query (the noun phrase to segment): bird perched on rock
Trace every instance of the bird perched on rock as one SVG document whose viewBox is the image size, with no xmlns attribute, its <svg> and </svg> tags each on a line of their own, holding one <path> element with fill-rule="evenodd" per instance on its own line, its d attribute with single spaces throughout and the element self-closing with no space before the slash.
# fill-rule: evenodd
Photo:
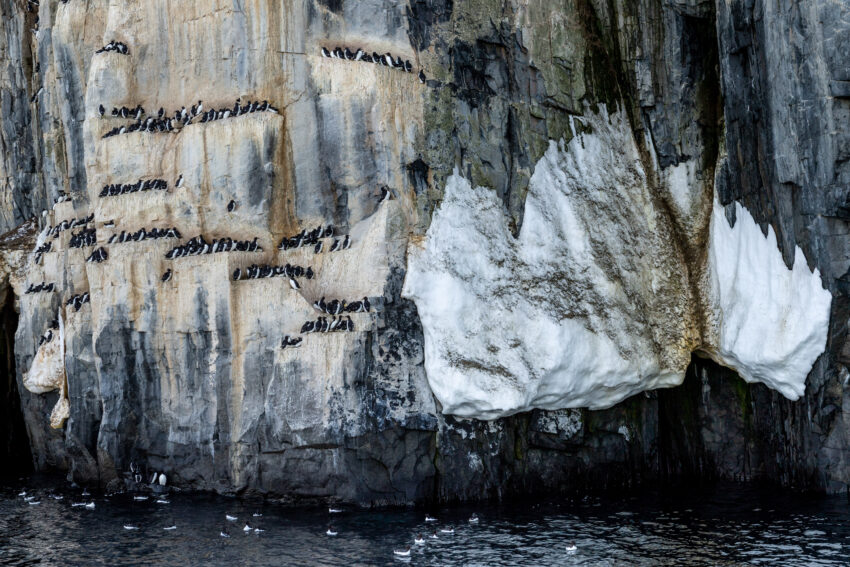
<svg viewBox="0 0 850 567">
<path fill-rule="evenodd" d="M 161 280 L 162 282 L 166 282 L 170 280 L 172 276 L 172 271 L 173 270 L 169 269 L 162 275 Z"/>
</svg>

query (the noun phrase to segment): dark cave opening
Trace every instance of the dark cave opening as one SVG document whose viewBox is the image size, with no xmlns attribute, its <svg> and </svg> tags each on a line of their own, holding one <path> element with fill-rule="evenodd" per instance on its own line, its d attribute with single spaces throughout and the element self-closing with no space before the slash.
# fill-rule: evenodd
<svg viewBox="0 0 850 567">
<path fill-rule="evenodd" d="M 0 477 L 16 477 L 32 471 L 32 458 L 30 446 L 22 411 L 16 375 L 16 369 L 14 352 L 15 334 L 18 324 L 18 314 L 14 308 L 15 297 L 7 288 L 5 301 L 0 312 L 0 393 L 0 462 L 5 463 L 0 469 Z"/>
<path fill-rule="evenodd" d="M 760 452 L 755 432 L 752 388 L 734 371 L 724 367 L 707 358 L 693 355 L 682 386 L 658 391 L 658 466 L 660 479 L 687 482 L 710 482 L 718 480 L 749 481 L 760 477 Z"/>
</svg>

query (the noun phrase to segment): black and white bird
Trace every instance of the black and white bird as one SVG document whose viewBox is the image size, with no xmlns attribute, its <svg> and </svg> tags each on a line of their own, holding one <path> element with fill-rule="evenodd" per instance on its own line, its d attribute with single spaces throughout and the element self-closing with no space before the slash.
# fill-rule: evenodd
<svg viewBox="0 0 850 567">
<path fill-rule="evenodd" d="M 378 201 L 379 204 L 386 200 L 390 200 L 392 197 L 391 193 L 388 187 L 386 186 L 382 186 L 381 189 L 381 194 Z"/>
<path fill-rule="evenodd" d="M 181 173 L 175 184 L 176 187 L 178 188 L 182 187 L 183 183 L 183 176 Z"/>
<path fill-rule="evenodd" d="M 296 280 L 292 278 L 289 278 L 289 282 L 290 286 L 293 290 L 299 290 L 300 286 Z"/>
<path fill-rule="evenodd" d="M 317 254 L 321 253 L 323 249 L 323 241 L 319 240 L 316 244 L 314 248 L 314 253 Z"/>
<path fill-rule="evenodd" d="M 322 56 L 328 58 L 332 57 L 331 53 L 330 52 L 327 48 L 323 47 L 321 47 L 321 52 Z"/>
<path fill-rule="evenodd" d="M 241 269 L 237 268 L 236 268 L 233 273 L 233 280 L 239 280 L 241 277 Z"/>
<path fill-rule="evenodd" d="M 426 80 L 426 76 L 423 70 L 421 68 L 418 74 L 418 75 L 418 76 L 420 83 L 425 84 Z"/>
<path fill-rule="evenodd" d="M 231 200 L 228 204 L 227 207 L 227 211 L 229 212 L 233 212 L 236 208 L 236 204 L 235 200 Z"/>
<path fill-rule="evenodd" d="M 172 271 L 173 270 L 169 269 L 162 275 L 161 280 L 162 282 L 166 282 L 170 280 L 172 276 Z"/>
<path fill-rule="evenodd" d="M 105 113 L 105 109 L 103 105 L 101 104 L 100 104 L 98 109 L 100 117 L 103 117 Z"/>
</svg>

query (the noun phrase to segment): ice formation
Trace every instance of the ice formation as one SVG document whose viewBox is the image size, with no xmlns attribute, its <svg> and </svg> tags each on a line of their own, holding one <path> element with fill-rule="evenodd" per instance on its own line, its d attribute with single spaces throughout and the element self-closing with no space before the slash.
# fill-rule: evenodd
<svg viewBox="0 0 850 567">
<path fill-rule="evenodd" d="M 719 363 L 734 369 L 747 381 L 764 383 L 791 399 L 797 399 L 804 393 L 806 377 L 815 361 L 825 348 L 830 314 L 831 293 L 823 288 L 818 270 L 810 271 L 802 251 L 797 247 L 792 271 L 787 268 L 778 249 L 774 230 L 770 226 L 766 238 L 747 210 L 736 203 L 736 222 L 733 228 L 726 219 L 723 208 L 715 202 L 711 223 L 709 251 L 709 293 L 714 312 L 714 321 L 706 342 L 715 346 L 702 349 Z"/>
<path fill-rule="evenodd" d="M 449 178 L 441 207 L 434 216 L 422 247 L 411 247 L 403 294 L 416 302 L 425 333 L 425 363 L 428 380 L 445 413 L 488 419 L 534 408 L 607 407 L 641 390 L 679 384 L 690 357 L 688 322 L 692 319 L 684 274 L 664 216 L 656 213 L 628 124 L 622 113 L 603 113 L 582 118 L 585 133 L 575 136 L 566 147 L 552 142 L 530 180 L 523 225 L 517 240 L 509 234 L 501 200 L 490 190 L 473 187 L 457 173 Z"/>
<path fill-rule="evenodd" d="M 502 203 L 493 191 L 474 187 L 456 172 L 448 179 L 443 202 L 435 214 L 423 242 L 411 246 L 403 295 L 415 300 L 425 333 L 425 365 L 429 383 L 445 414 L 490 419 L 534 408 L 606 408 L 638 392 L 681 384 L 692 352 L 698 350 L 739 371 L 746 380 L 763 382 L 791 398 L 799 396 L 813 361 L 824 348 L 831 294 L 821 288 L 820 274 L 810 272 L 800 251 L 793 270 L 786 269 L 772 233 L 765 239 L 752 219 L 739 207 L 739 224 L 730 228 L 718 206 L 711 221 L 707 286 L 692 288 L 667 215 L 663 214 L 649 188 L 628 123 L 622 113 L 605 113 L 583 116 L 581 129 L 567 145 L 552 142 L 530 179 L 522 229 L 516 240 L 510 235 Z M 680 186 L 673 197 L 682 212 L 694 208 Z M 708 306 L 708 333 L 696 312 L 698 302 Z M 675 174 L 677 187 L 690 177 L 683 167 Z M 707 297 L 693 298 L 694 291 Z"/>
</svg>

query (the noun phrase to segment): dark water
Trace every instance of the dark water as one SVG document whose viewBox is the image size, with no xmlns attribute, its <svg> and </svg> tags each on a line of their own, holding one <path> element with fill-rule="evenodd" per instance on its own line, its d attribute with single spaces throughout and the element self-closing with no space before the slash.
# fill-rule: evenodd
<svg viewBox="0 0 850 567">
<path fill-rule="evenodd" d="M 294 510 L 269 503 L 173 493 L 166 496 L 170 504 L 156 504 L 155 497 L 139 503 L 128 494 L 82 498 L 79 489 L 59 492 L 26 484 L 0 487 L 0 565 L 175 565 L 271 566 L 292 565 L 614 565 L 850 565 L 850 506 L 846 497 L 810 497 L 735 485 L 671 494 L 648 491 L 622 498 L 588 498 L 555 502 L 444 508 L 432 512 L 440 521 L 426 525 L 422 509 L 368 511 L 348 509 L 331 517 L 338 536 L 327 537 L 328 510 Z M 412 546 L 410 558 L 396 558 L 392 550 Z M 94 500 L 95 510 L 71 507 L 71 503 Z M 259 533 L 241 531 L 247 520 L 266 531 Z M 417 532 L 427 536 L 424 546 L 411 545 Z M 23 490 L 41 504 L 31 505 L 19 493 Z M 474 511 L 481 518 L 477 525 L 466 521 Z M 438 531 L 451 524 L 456 530 L 451 536 Z M 218 535 L 226 524 L 231 536 L 228 540 Z M 437 528 L 439 540 L 428 539 L 427 534 Z M 578 548 L 572 553 L 564 549 L 571 540 Z M 236 522 L 225 521 L 225 513 L 239 517 Z M 136 526 L 138 530 L 125 530 L 124 524 Z M 51 497 L 52 493 L 65 496 L 61 501 Z M 162 530 L 176 524 L 176 531 Z"/>
</svg>

